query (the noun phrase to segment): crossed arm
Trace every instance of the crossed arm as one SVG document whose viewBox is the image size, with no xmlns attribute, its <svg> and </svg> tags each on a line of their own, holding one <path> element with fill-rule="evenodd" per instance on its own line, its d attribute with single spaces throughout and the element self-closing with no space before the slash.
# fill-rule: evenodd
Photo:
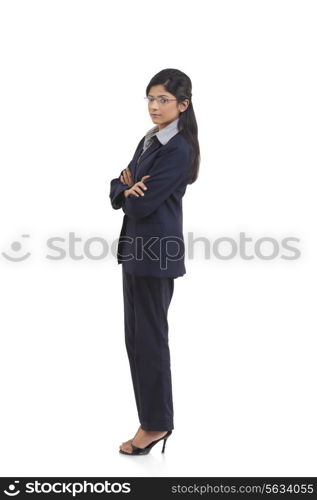
<svg viewBox="0 0 317 500">
<path fill-rule="evenodd" d="M 122 207 L 122 203 L 124 196 L 124 191 L 130 188 L 132 183 L 134 183 L 130 169 L 129 168 L 131 162 L 127 168 L 129 176 L 125 175 L 125 180 L 123 174 L 123 169 L 121 172 L 119 177 L 112 180 L 110 186 L 110 198 L 111 204 L 114 209 L 118 209 Z M 130 179 L 131 183 L 127 184 Z"/>
<path fill-rule="evenodd" d="M 135 196 L 131 194 L 125 197 L 123 193 L 125 190 L 130 188 L 130 186 L 121 182 L 120 177 L 112 180 L 110 196 L 112 207 L 116 209 L 122 208 L 125 214 L 136 219 L 146 217 L 156 210 L 165 200 L 169 198 L 174 191 L 185 185 L 188 171 L 188 151 L 175 147 L 163 151 L 157 157 L 149 171 L 150 176 L 146 181 L 146 185 L 148 189 L 144 192 L 144 196 Z"/>
</svg>

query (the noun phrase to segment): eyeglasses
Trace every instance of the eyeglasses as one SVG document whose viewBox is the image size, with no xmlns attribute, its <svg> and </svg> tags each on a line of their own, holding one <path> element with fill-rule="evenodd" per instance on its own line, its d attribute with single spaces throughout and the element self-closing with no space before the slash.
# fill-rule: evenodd
<svg viewBox="0 0 317 500">
<path fill-rule="evenodd" d="M 169 102 L 170 101 L 175 101 L 178 99 L 174 99 L 162 97 L 157 98 L 151 97 L 145 97 L 143 98 L 149 102 L 147 103 L 151 103 L 156 100 L 159 104 L 165 104 Z"/>
</svg>

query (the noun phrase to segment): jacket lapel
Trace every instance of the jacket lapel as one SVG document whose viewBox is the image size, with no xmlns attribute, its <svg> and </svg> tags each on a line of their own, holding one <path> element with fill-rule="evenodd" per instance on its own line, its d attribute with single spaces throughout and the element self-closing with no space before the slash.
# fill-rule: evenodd
<svg viewBox="0 0 317 500">
<path fill-rule="evenodd" d="M 141 153 L 139 156 L 136 160 L 133 167 L 133 178 L 136 182 L 141 179 L 141 175 L 142 167 L 144 163 L 144 161 L 158 149 L 162 146 L 160 142 L 155 135 L 152 143 L 143 153 L 141 149 Z"/>
</svg>

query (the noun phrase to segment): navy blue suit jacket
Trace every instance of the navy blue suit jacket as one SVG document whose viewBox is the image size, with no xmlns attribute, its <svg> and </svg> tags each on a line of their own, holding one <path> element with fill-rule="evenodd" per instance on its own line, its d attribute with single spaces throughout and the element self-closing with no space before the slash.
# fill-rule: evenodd
<svg viewBox="0 0 317 500">
<path fill-rule="evenodd" d="M 185 274 L 184 253 L 182 198 L 186 192 L 191 161 L 191 151 L 188 143 L 182 134 L 178 132 L 163 146 L 155 135 L 152 144 L 142 153 L 145 136 L 140 141 L 132 159 L 128 166 L 132 173 L 134 183 L 140 181 L 143 176 L 150 175 L 144 182 L 148 189 L 144 191 L 144 196 L 138 196 L 130 195 L 126 198 L 122 192 L 130 187 L 120 181 L 120 176 L 111 180 L 110 187 L 110 199 L 113 209 L 123 209 L 124 216 L 118 244 L 117 257 L 118 264 L 122 264 L 125 271 L 135 275 L 161 277 L 172 277 L 176 278 Z"/>
</svg>

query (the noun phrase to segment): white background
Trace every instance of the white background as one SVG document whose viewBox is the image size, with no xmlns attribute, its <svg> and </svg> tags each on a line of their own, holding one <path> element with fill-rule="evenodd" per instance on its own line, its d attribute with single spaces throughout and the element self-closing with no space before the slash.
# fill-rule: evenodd
<svg viewBox="0 0 317 500">
<path fill-rule="evenodd" d="M 164 1 L 53 1 L 2 1 L 0 5 L 1 89 L 0 253 L 1 299 L 1 476 L 316 476 L 316 180 L 316 3 L 308 1 Z M 241 231 L 251 238 L 247 252 L 254 255 L 254 242 L 263 237 L 275 238 L 279 245 L 284 237 L 298 237 L 299 259 L 285 261 L 280 255 L 291 254 L 280 247 L 277 258 L 244 260 L 240 256 L 227 260 L 204 256 L 202 244 L 197 242 L 193 258 L 186 258 L 187 275 L 177 280 L 169 313 L 169 324 L 175 418 L 175 428 L 163 456 L 159 444 L 147 457 L 129 457 L 118 454 L 119 443 L 132 437 L 139 426 L 124 341 L 121 267 L 116 263 L 115 248 L 104 258 L 89 258 L 88 250 L 97 257 L 103 249 L 99 242 L 89 245 L 88 238 L 101 238 L 111 244 L 118 238 L 124 212 L 112 210 L 109 198 L 110 180 L 129 164 L 138 142 L 152 125 L 144 98 L 146 86 L 154 74 L 167 67 L 178 68 L 190 76 L 201 151 L 200 173 L 197 182 L 187 188 L 183 203 L 185 245 L 189 231 L 212 242 L 226 236 L 238 242 Z M 65 259 L 49 260 L 46 240 L 54 237 L 64 238 Z M 77 260 L 68 254 L 69 233 L 81 239 L 76 244 Z M 32 254 L 21 262 L 11 262 L 5 255 L 15 257 Z M 12 242 L 22 243 L 19 251 L 11 247 Z"/>
</svg>

